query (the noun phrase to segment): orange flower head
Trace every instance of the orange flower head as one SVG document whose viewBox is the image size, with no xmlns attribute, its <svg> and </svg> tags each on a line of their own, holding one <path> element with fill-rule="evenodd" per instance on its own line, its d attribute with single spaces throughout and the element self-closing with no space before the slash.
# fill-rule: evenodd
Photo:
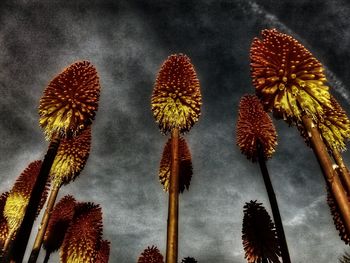
<svg viewBox="0 0 350 263">
<path fill-rule="evenodd" d="M 193 172 L 192 169 L 192 165 L 191 154 L 187 144 L 184 138 L 180 137 L 179 142 L 179 190 L 182 194 L 184 190 L 189 188 Z M 171 137 L 166 144 L 164 148 L 159 171 L 159 179 L 164 188 L 164 191 L 168 192 L 170 182 L 171 164 Z"/>
<path fill-rule="evenodd" d="M 106 240 L 102 240 L 104 241 L 101 241 L 100 247 L 98 251 L 97 257 L 95 263 L 108 263 L 109 259 L 110 249 L 110 242 Z"/>
<path fill-rule="evenodd" d="M 156 246 L 151 246 L 153 247 L 147 247 L 141 254 L 141 255 L 138 260 L 138 263 L 164 263 L 164 260 L 162 255 L 159 250 Z"/>
<path fill-rule="evenodd" d="M 1 193 L 0 200 L 0 249 L 2 248 L 6 240 L 8 234 L 8 230 L 7 221 L 3 214 L 3 213 L 7 198 L 9 194 L 10 193 L 6 192 L 2 194 Z"/>
<path fill-rule="evenodd" d="M 95 262 L 102 237 L 102 216 L 101 207 L 92 203 L 83 203 L 76 206 L 75 214 L 71 223 L 67 230 L 63 243 L 60 250 L 61 263 L 76 263 Z"/>
<path fill-rule="evenodd" d="M 340 238 L 344 241 L 346 245 L 350 244 L 350 236 L 344 224 L 344 221 L 339 209 L 339 208 L 328 186 L 327 187 L 327 202 L 330 208 L 331 216 L 332 214 L 334 224 L 339 233 Z"/>
<path fill-rule="evenodd" d="M 244 95 L 240 101 L 239 106 L 239 114 L 237 124 L 237 144 L 240 148 L 241 152 L 254 162 L 258 159 L 258 143 L 260 143 L 263 149 L 264 157 L 266 159 L 270 158 L 275 151 L 277 143 L 277 134 L 271 119 L 267 113 L 264 110 L 258 98 L 254 95 Z"/>
<path fill-rule="evenodd" d="M 63 184 L 67 184 L 78 176 L 83 169 L 85 165 L 89 155 L 91 143 L 91 126 L 89 126 L 78 135 L 74 137 L 62 139 L 59 146 L 56 157 L 55 157 L 50 173 L 54 186 L 60 186 Z"/>
<path fill-rule="evenodd" d="M 244 214 L 242 232 L 242 237 L 243 245 L 245 252 L 245 257 L 249 263 L 258 263 L 263 262 L 280 263 L 279 256 L 281 255 L 278 243 L 277 233 L 276 232 L 275 227 L 269 215 L 261 203 L 257 203 L 257 201 L 251 201 L 245 204 L 244 209 Z M 265 261 L 262 260 L 265 258 Z"/>
<path fill-rule="evenodd" d="M 251 64 L 251 74 L 257 94 L 261 99 L 267 110 L 274 110 L 275 116 L 282 117 L 290 123 L 300 122 L 302 114 L 306 114 L 316 119 L 317 115 L 322 115 L 324 107 L 331 107 L 329 89 L 326 85 L 326 78 L 323 72 L 324 70 L 322 64 L 301 44 L 291 36 L 279 32 L 275 29 L 267 30 L 262 30 L 262 39 L 256 38 L 253 40 L 250 52 Z"/>
<path fill-rule="evenodd" d="M 50 253 L 58 250 L 62 244 L 64 239 L 65 234 L 73 218 L 75 209 L 76 203 L 75 199 L 71 196 L 67 195 L 60 200 L 55 206 L 51 214 L 43 242 L 43 246 L 46 251 Z"/>
<path fill-rule="evenodd" d="M 45 90 L 39 106 L 40 124 L 44 131 L 47 139 L 50 140 L 53 136 L 68 137 L 74 135 L 90 125 L 95 116 L 97 110 L 100 90 L 99 78 L 95 68 L 89 61 L 78 61 L 65 69 L 51 81 Z"/>
<path fill-rule="evenodd" d="M 202 101 L 201 100 L 200 85 L 193 65 L 188 56 L 181 54 L 175 54 L 168 57 L 161 67 L 155 83 L 151 100 L 152 111 L 161 131 L 166 134 L 174 128 L 178 128 L 183 133 L 189 131 L 196 121 L 197 122 L 200 115 Z"/>
<path fill-rule="evenodd" d="M 22 222 L 33 188 L 41 167 L 43 161 L 34 161 L 26 168 L 18 178 L 15 183 L 7 198 L 3 213 L 7 221 L 9 232 L 12 235 L 17 232 L 18 229 Z M 47 183 L 41 197 L 41 201 L 36 216 L 40 213 L 40 211 L 44 205 L 48 194 L 49 182 Z"/>
</svg>

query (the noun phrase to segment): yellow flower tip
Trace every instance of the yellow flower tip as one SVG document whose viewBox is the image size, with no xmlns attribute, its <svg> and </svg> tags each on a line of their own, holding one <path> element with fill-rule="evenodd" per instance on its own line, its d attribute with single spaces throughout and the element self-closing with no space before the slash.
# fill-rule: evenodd
<svg viewBox="0 0 350 263">
<path fill-rule="evenodd" d="M 100 247 L 97 253 L 97 257 L 95 263 L 108 263 L 109 259 L 110 249 L 110 242 L 106 240 L 102 240 L 104 241 L 101 241 Z"/>
<path fill-rule="evenodd" d="M 90 150 L 91 144 L 91 126 L 89 126 L 75 137 L 62 139 L 59 146 L 57 153 L 50 171 L 50 174 L 54 185 L 59 186 L 63 184 L 67 184 L 78 176 L 84 167 L 88 158 Z"/>
<path fill-rule="evenodd" d="M 283 118 L 291 123 L 299 122 L 303 113 L 313 117 L 323 114 L 323 106 L 331 107 L 330 102 L 330 96 L 326 82 L 326 78 L 323 72 L 324 70 L 322 65 L 307 49 L 291 36 L 279 32 L 275 29 L 266 30 L 262 30 L 262 39 L 256 38 L 253 40 L 250 51 L 251 65 L 251 74 L 257 94 L 261 99 L 266 109 L 270 110 L 274 110 L 275 115 Z"/>
<path fill-rule="evenodd" d="M 179 193 L 183 193 L 185 189 L 189 190 L 190 182 L 193 174 L 192 167 L 192 163 L 191 154 L 185 139 L 180 136 L 179 143 Z M 169 139 L 166 144 L 164 148 L 162 158 L 160 164 L 159 175 L 159 179 L 162 185 L 163 185 L 164 191 L 168 192 L 170 184 L 171 162 L 171 139 Z"/>
<path fill-rule="evenodd" d="M 344 241 L 346 245 L 350 244 L 350 236 L 344 224 L 344 222 L 343 217 L 342 217 L 338 206 L 335 200 L 331 191 L 327 185 L 327 202 L 330 208 L 331 216 L 332 214 L 334 224 L 339 233 L 340 238 Z"/>
<path fill-rule="evenodd" d="M 60 251 L 61 263 L 76 263 L 95 262 L 102 237 L 102 214 L 100 206 L 92 203 L 77 204 L 74 217 L 67 231 L 62 245 Z"/>
<path fill-rule="evenodd" d="M 67 229 L 73 218 L 75 209 L 76 203 L 75 199 L 71 196 L 67 195 L 60 200 L 55 206 L 51 214 L 43 242 L 43 246 L 45 250 L 51 253 L 58 250 L 62 244 Z"/>
<path fill-rule="evenodd" d="M 141 254 L 139 258 L 137 263 L 164 263 L 164 260 L 162 255 L 159 250 L 156 246 L 151 246 L 153 247 L 147 247 Z"/>
<path fill-rule="evenodd" d="M 7 198 L 9 194 L 10 193 L 6 192 L 0 195 L 0 249 L 2 248 L 4 244 L 7 237 L 9 231 L 6 218 L 4 216 L 4 209 L 6 202 Z"/>
<path fill-rule="evenodd" d="M 152 111 L 161 131 L 166 134 L 174 128 L 178 128 L 183 133 L 189 131 L 194 124 L 198 121 L 200 114 L 202 101 L 201 100 L 200 85 L 193 65 L 188 56 L 181 54 L 175 54 L 168 57 L 161 67 L 155 83 L 151 100 Z"/>
<path fill-rule="evenodd" d="M 264 158 L 267 159 L 271 157 L 275 150 L 277 143 L 277 134 L 271 119 L 267 113 L 264 110 L 258 98 L 254 95 L 246 95 L 241 98 L 239 105 L 239 114 L 237 124 L 237 144 L 243 154 L 247 156 L 247 158 L 255 162 L 258 158 L 258 141 L 263 148 Z"/>
<path fill-rule="evenodd" d="M 261 203 L 257 203 L 257 201 L 251 201 L 245 204 L 244 209 L 244 214 L 242 230 L 242 239 L 243 245 L 245 252 L 245 257 L 248 263 L 268 262 L 279 263 L 279 256 L 281 255 L 278 243 L 277 233 L 274 224 L 269 215 Z"/>
<path fill-rule="evenodd" d="M 29 201 L 29 197 L 17 192 L 11 192 L 7 199 L 4 209 L 4 216 L 6 219 L 8 228 L 10 233 L 16 232 L 21 224 Z"/>
<path fill-rule="evenodd" d="M 39 122 L 45 133 L 46 138 L 50 140 L 53 136 L 68 137 L 74 135 L 90 125 L 95 116 L 97 110 L 100 90 L 100 86 L 98 74 L 94 66 L 89 61 L 78 61 L 65 69 L 51 81 L 44 91 L 44 94 L 40 101 L 39 110 L 40 119 Z"/>
</svg>

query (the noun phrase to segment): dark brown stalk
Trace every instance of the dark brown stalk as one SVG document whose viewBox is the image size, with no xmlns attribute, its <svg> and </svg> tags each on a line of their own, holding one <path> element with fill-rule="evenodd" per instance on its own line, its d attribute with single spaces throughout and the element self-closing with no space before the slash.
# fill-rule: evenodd
<svg viewBox="0 0 350 263">
<path fill-rule="evenodd" d="M 342 182 L 344 183 L 345 189 L 348 195 L 350 196 L 350 174 L 348 169 L 346 166 L 340 153 L 337 149 L 332 149 L 332 154 L 333 158 L 338 166 L 339 166 L 339 171 L 341 178 Z"/>
<path fill-rule="evenodd" d="M 43 263 L 48 263 L 49 261 L 49 257 L 50 259 L 51 252 L 47 251 L 46 252 L 45 257 Z"/>
<path fill-rule="evenodd" d="M 167 242 L 166 259 L 166 263 L 177 263 L 178 257 L 178 226 L 179 204 L 179 160 L 178 156 L 179 144 L 179 128 L 173 128 L 171 135 L 171 159 L 172 157 L 171 166 L 171 171 L 169 191 L 168 217 L 167 228 Z"/>
<path fill-rule="evenodd" d="M 314 124 L 311 118 L 312 117 L 304 116 L 302 118 L 303 124 L 309 136 L 312 148 L 316 156 L 324 175 L 325 179 L 329 186 L 337 204 L 344 221 L 345 226 L 348 232 L 350 232 L 350 208 L 346 193 L 343 187 L 338 174 L 336 170 L 333 168 L 333 164 L 328 153 L 326 148 L 321 138 L 321 136 L 317 128 Z"/>
<path fill-rule="evenodd" d="M 56 155 L 60 141 L 59 137 L 51 140 L 48 150 L 46 154 L 40 171 L 36 182 L 33 188 L 31 197 L 30 197 L 26 212 L 19 230 L 14 241 L 13 246 L 9 250 L 9 254 L 14 262 L 18 263 L 22 262 L 32 228 L 40 202 L 41 198 L 41 193 L 44 191 L 46 183 L 48 179 L 50 170 L 55 157 Z M 9 262 L 9 259 L 0 262 Z"/>
<path fill-rule="evenodd" d="M 288 248 L 285 235 L 283 226 L 279 210 L 277 201 L 273 187 L 270 178 L 266 165 L 262 144 L 259 141 L 257 145 L 258 149 L 258 158 L 261 171 L 267 192 L 275 224 L 281 252 L 281 256 L 284 263 L 289 263 L 291 262 Z"/>
<path fill-rule="evenodd" d="M 47 227 L 50 217 L 52 211 L 59 191 L 59 187 L 55 186 L 54 186 L 50 194 L 50 195 L 45 212 L 42 218 L 41 224 L 38 231 L 30 256 L 28 263 L 34 263 L 36 262 L 39 255 L 42 244 Z"/>
</svg>

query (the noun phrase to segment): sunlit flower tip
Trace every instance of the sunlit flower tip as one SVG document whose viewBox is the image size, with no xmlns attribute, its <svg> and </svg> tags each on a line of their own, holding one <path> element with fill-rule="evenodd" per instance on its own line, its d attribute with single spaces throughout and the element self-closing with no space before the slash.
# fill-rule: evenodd
<svg viewBox="0 0 350 263">
<path fill-rule="evenodd" d="M 40 125 L 44 130 L 46 137 L 50 140 L 52 136 L 69 137 L 75 134 L 90 124 L 94 118 L 97 110 L 100 90 L 100 86 L 98 74 L 94 66 L 89 61 L 78 61 L 65 69 L 51 81 L 44 91 L 43 97 L 41 98 L 39 107 Z"/>
<path fill-rule="evenodd" d="M 151 246 L 153 247 L 147 247 L 141 254 L 141 255 L 138 260 L 138 263 L 164 263 L 164 260 L 162 255 L 159 250 L 156 246 Z"/>
<path fill-rule="evenodd" d="M 334 224 L 339 233 L 340 238 L 344 241 L 346 245 L 350 244 L 350 236 L 346 228 L 338 206 L 328 186 L 327 188 L 327 202 L 330 208 L 331 216 L 332 214 Z"/>
<path fill-rule="evenodd" d="M 76 204 L 75 200 L 72 196 L 68 195 L 60 200 L 55 206 L 51 214 L 46 232 L 44 238 L 43 242 L 43 246 L 45 250 L 51 253 L 58 250 L 62 244 L 64 237 L 69 225 L 73 218 Z"/>
<path fill-rule="evenodd" d="M 22 221 L 30 198 L 31 194 L 33 188 L 41 167 L 42 161 L 34 161 L 26 168 L 18 178 L 15 183 L 8 196 L 6 202 L 4 209 L 4 217 L 6 218 L 9 230 L 9 232 L 13 233 L 17 230 L 20 225 Z M 46 200 L 48 193 L 49 182 L 48 181 L 41 196 L 41 201 L 36 215 L 37 217 Z"/>
<path fill-rule="evenodd" d="M 101 241 L 100 247 L 97 253 L 97 257 L 95 263 L 108 263 L 109 259 L 110 249 L 110 242 L 106 240 L 102 240 L 104 241 Z"/>
<path fill-rule="evenodd" d="M 9 194 L 10 193 L 6 192 L 2 194 L 1 193 L 0 200 L 0 249 L 2 248 L 4 244 L 8 234 L 8 228 L 6 219 L 3 214 L 3 213 L 7 198 Z"/>
<path fill-rule="evenodd" d="M 326 107 L 324 109 L 324 114 L 322 119 L 318 122 L 318 126 L 320 130 L 322 136 L 325 142 L 330 149 L 335 149 L 339 151 L 346 151 L 346 142 L 350 137 L 350 121 L 346 113 L 334 97 L 331 96 L 331 102 L 333 109 Z"/>
<path fill-rule="evenodd" d="M 85 165 L 89 155 L 91 144 L 91 126 L 89 126 L 78 135 L 74 137 L 62 139 L 60 144 L 50 172 L 51 177 L 54 185 L 59 186 L 63 184 L 67 184 L 76 178 L 80 173 L 83 169 Z"/>
<path fill-rule="evenodd" d="M 275 128 L 270 117 L 264 110 L 258 98 L 254 95 L 246 95 L 241 98 L 239 105 L 239 114 L 237 124 L 237 144 L 243 154 L 247 156 L 248 159 L 255 161 L 258 159 L 258 142 L 263 148 L 264 158 L 267 159 L 271 157 L 275 150 L 277 143 L 277 136 Z"/>
<path fill-rule="evenodd" d="M 184 133 L 190 130 L 194 123 L 198 121 L 200 115 L 202 102 L 201 100 L 200 85 L 193 65 L 188 56 L 181 54 L 175 54 L 168 57 L 161 67 L 155 83 L 151 100 L 152 111 L 161 131 L 165 134 L 175 128 L 179 128 L 180 132 Z"/>
<path fill-rule="evenodd" d="M 60 250 L 61 263 L 77 263 L 94 262 L 96 259 L 98 250 L 102 236 L 102 214 L 100 206 L 92 203 L 81 203 L 76 205 L 75 214 L 71 223 L 67 230 L 63 243 Z"/>
<path fill-rule="evenodd" d="M 278 242 L 277 234 L 273 223 L 269 215 L 261 203 L 257 203 L 257 201 L 251 201 L 245 204 L 244 209 L 244 214 L 242 232 L 242 237 L 243 245 L 245 252 L 245 257 L 249 263 L 258 263 L 263 262 L 280 263 L 279 259 L 280 253 Z M 262 260 L 265 258 L 265 261 Z"/>
<path fill-rule="evenodd" d="M 197 263 L 197 261 L 192 257 L 187 257 L 183 259 L 182 259 L 181 263 Z"/>
<path fill-rule="evenodd" d="M 326 79 L 322 65 L 307 49 L 291 36 L 279 32 L 275 29 L 267 29 L 262 31 L 262 39 L 256 38 L 253 40 L 250 52 L 251 64 L 251 74 L 257 94 L 261 99 L 266 109 L 273 110 L 276 115 L 285 119 L 293 123 L 300 121 L 302 114 L 306 114 L 314 118 L 318 115 L 322 115 L 324 106 L 331 107 L 329 89 L 326 85 Z"/>
<path fill-rule="evenodd" d="M 180 136 L 179 143 L 179 193 L 183 193 L 185 189 L 189 190 L 190 182 L 193 174 L 191 154 L 185 139 Z M 171 164 L 171 139 L 169 139 L 166 144 L 164 148 L 162 158 L 160 164 L 159 175 L 159 179 L 166 193 L 169 189 L 170 182 Z"/>
</svg>

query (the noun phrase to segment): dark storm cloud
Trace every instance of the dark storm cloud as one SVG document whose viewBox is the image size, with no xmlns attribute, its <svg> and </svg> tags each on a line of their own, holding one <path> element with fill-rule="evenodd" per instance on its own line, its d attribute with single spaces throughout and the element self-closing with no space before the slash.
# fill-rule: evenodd
<svg viewBox="0 0 350 263">
<path fill-rule="evenodd" d="M 163 147 L 167 139 L 159 133 L 150 110 L 150 98 L 156 74 L 163 60 L 171 53 L 182 52 L 190 56 L 200 78 L 203 100 L 202 115 L 198 124 L 186 135 L 193 157 L 194 173 L 189 191 L 181 195 L 180 212 L 180 258 L 192 256 L 202 263 L 245 262 L 241 239 L 242 210 L 245 202 L 258 199 L 270 212 L 267 196 L 257 164 L 253 164 L 243 156 L 235 145 L 235 127 L 239 98 L 246 93 L 253 93 L 249 72 L 249 49 L 251 41 L 264 27 L 279 26 L 300 36 L 333 74 L 341 87 L 350 80 L 347 48 L 350 40 L 348 15 L 349 5 L 341 1 L 279 1 L 261 1 L 257 3 L 245 1 L 124 1 L 78 1 L 63 4 L 58 1 L 2 1 L 0 11 L 0 51 L 1 161 L 2 176 L 0 191 L 8 190 L 16 177 L 31 160 L 42 158 L 47 146 L 38 124 L 37 106 L 42 91 L 49 81 L 66 66 L 79 59 L 89 59 L 99 71 L 102 87 L 99 110 L 94 123 L 92 152 L 84 170 L 77 180 L 62 189 L 60 196 L 73 193 L 78 201 L 92 201 L 102 205 L 104 218 L 104 237 L 112 242 L 110 262 L 133 263 L 145 247 L 155 244 L 165 253 L 167 197 L 157 179 L 157 173 Z M 345 248 L 334 228 L 325 199 L 324 179 L 310 148 L 306 148 L 297 131 L 278 120 L 275 124 L 279 134 L 279 144 L 273 158 L 267 163 L 278 199 L 293 262 L 335 262 Z M 349 106 L 341 89 L 337 89 L 339 98 L 348 111 Z M 58 254 L 52 256 L 52 262 L 58 262 Z"/>
</svg>

